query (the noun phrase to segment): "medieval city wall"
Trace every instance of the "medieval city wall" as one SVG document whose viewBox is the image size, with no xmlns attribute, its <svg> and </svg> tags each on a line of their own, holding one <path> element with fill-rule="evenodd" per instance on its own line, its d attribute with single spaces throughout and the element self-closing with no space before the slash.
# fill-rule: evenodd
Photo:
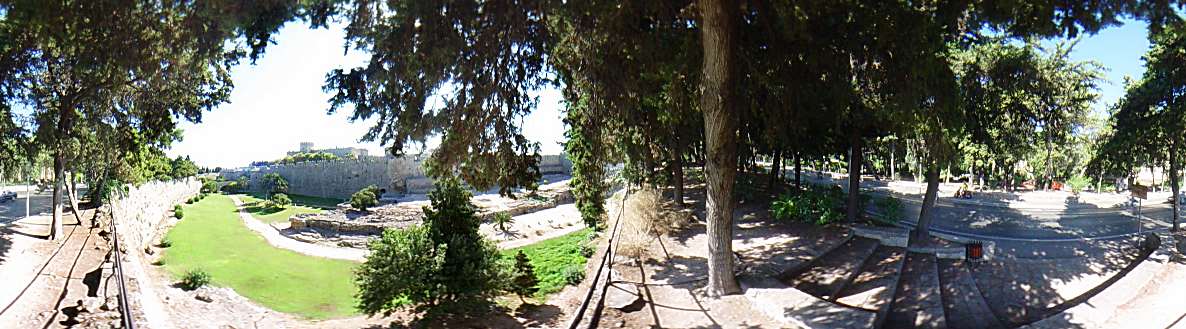
<svg viewBox="0 0 1186 329">
<path fill-rule="evenodd" d="M 432 189 L 432 180 L 424 174 L 421 160 L 409 157 L 388 158 L 374 157 L 365 157 L 354 160 L 320 161 L 252 167 L 241 171 L 225 171 L 220 175 L 227 180 L 235 180 L 242 176 L 248 177 L 250 188 L 259 190 L 263 186 L 263 176 L 272 173 L 276 173 L 288 180 L 290 193 L 295 194 L 342 199 L 348 199 L 352 194 L 365 187 L 374 185 L 391 192 L 416 193 L 425 193 Z M 543 174 L 571 174 L 571 162 L 563 155 L 541 156 L 540 169 Z"/>
</svg>

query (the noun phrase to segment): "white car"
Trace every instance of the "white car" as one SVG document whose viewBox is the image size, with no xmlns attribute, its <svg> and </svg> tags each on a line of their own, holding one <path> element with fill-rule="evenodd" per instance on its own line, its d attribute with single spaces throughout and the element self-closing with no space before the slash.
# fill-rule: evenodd
<svg viewBox="0 0 1186 329">
<path fill-rule="evenodd" d="M 17 195 L 15 192 L 9 191 L 0 191 L 0 202 L 4 202 L 11 201 L 16 199 Z"/>
</svg>

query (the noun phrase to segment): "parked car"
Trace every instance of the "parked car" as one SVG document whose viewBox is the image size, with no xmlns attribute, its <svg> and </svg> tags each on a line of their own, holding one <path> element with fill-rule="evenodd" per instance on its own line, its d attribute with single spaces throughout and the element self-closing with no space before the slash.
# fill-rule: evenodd
<svg viewBox="0 0 1186 329">
<path fill-rule="evenodd" d="M 4 202 L 11 201 L 16 199 L 17 195 L 15 192 L 9 191 L 3 191 L 1 192 L 0 193 L 0 202 Z"/>
</svg>

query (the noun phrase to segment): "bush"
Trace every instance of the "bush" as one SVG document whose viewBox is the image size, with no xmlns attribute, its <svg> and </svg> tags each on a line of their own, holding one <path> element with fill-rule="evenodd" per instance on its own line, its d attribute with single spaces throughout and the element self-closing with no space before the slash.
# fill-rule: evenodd
<svg viewBox="0 0 1186 329">
<path fill-rule="evenodd" d="M 499 230 L 505 232 L 507 231 L 506 225 L 514 223 L 514 219 L 509 213 L 505 212 L 499 212 L 494 215 L 494 223 Z"/>
<path fill-rule="evenodd" d="M 183 209 L 181 205 L 175 205 L 174 210 L 173 208 L 174 213 L 174 217 L 177 219 L 182 219 L 184 215 L 183 213 Z"/>
<path fill-rule="evenodd" d="M 585 276 L 585 272 L 583 266 L 574 265 L 565 269 L 564 274 L 565 280 L 567 284 L 572 285 L 578 285 L 584 280 Z"/>
<path fill-rule="evenodd" d="M 201 178 L 202 182 L 201 193 L 203 194 L 210 193 L 214 193 L 218 191 L 218 181 L 213 179 L 205 178 Z"/>
<path fill-rule="evenodd" d="M 534 272 L 534 268 L 531 264 L 526 254 L 521 250 L 515 255 L 515 260 L 510 287 L 510 291 L 519 296 L 521 300 L 526 296 L 530 296 L 536 293 L 540 289 L 537 287 L 539 281 Z"/>
<path fill-rule="evenodd" d="M 171 240 L 167 237 L 163 237 L 158 244 L 159 247 L 164 248 L 168 248 L 172 246 Z"/>
<path fill-rule="evenodd" d="M 287 193 L 289 186 L 287 180 L 278 174 L 276 173 L 270 173 L 263 176 L 263 183 L 268 195 L 272 195 L 280 193 Z"/>
<path fill-rule="evenodd" d="M 382 237 L 369 245 L 371 253 L 356 272 L 355 280 L 359 288 L 359 309 L 370 316 L 379 313 L 387 314 L 404 307 L 436 307 L 493 296 L 506 285 L 505 268 L 501 263 L 497 247 L 478 232 L 480 220 L 476 214 L 476 207 L 470 203 L 470 195 L 454 177 L 437 181 L 435 189 L 429 195 L 431 206 L 424 208 L 424 223 L 400 230 L 386 230 Z M 372 194 L 365 190 L 355 194 Z"/>
<path fill-rule="evenodd" d="M 1091 182 L 1089 178 L 1082 176 L 1076 176 L 1067 181 L 1067 185 L 1069 185 L 1073 193 L 1077 194 L 1083 191 L 1086 187 L 1090 186 Z"/>
<path fill-rule="evenodd" d="M 635 258 L 643 258 L 651 248 L 656 237 L 668 234 L 676 228 L 679 216 L 674 216 L 664 201 L 662 194 L 657 189 L 643 188 L 629 195 L 626 200 L 621 218 L 621 226 L 618 238 L 616 253 Z M 618 215 L 612 214 L 615 218 Z"/>
<path fill-rule="evenodd" d="M 842 220 L 844 216 L 845 193 L 837 187 L 829 187 L 811 186 L 813 187 L 791 194 L 784 195 L 771 203 L 770 210 L 772 216 L 777 220 L 785 220 L 813 223 L 817 225 L 824 225 Z"/>
<path fill-rule="evenodd" d="M 350 201 L 351 206 L 357 210 L 362 211 L 366 211 L 370 207 L 378 206 L 378 188 L 373 185 L 370 186 L 362 189 L 352 195 Z"/>
<path fill-rule="evenodd" d="M 878 220 L 885 223 L 892 224 L 897 223 L 902 217 L 903 206 L 900 200 L 891 196 L 875 200 L 875 205 L 879 211 L 880 215 L 877 219 Z"/>
<path fill-rule="evenodd" d="M 291 200 L 286 194 L 282 193 L 273 194 L 269 201 L 269 207 L 277 208 L 282 209 L 292 204 Z"/>
<path fill-rule="evenodd" d="M 191 291 L 207 285 L 210 283 L 211 278 L 209 274 L 203 270 L 199 269 L 191 269 L 184 274 L 179 285 L 183 290 Z"/>
</svg>

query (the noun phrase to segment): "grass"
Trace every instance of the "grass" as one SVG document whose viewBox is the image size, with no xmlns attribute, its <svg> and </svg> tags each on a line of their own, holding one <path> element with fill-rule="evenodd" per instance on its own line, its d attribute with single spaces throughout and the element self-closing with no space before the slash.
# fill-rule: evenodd
<svg viewBox="0 0 1186 329">
<path fill-rule="evenodd" d="M 167 235 L 173 246 L 165 252 L 165 268 L 178 280 L 191 270 L 202 270 L 209 274 L 213 285 L 232 288 L 238 293 L 271 309 L 315 319 L 322 319 L 356 315 L 354 294 L 358 291 L 353 281 L 353 270 L 358 264 L 354 262 L 313 257 L 273 247 L 257 234 L 245 227 L 237 217 L 235 206 L 228 196 L 213 194 L 195 204 L 185 206 L 185 216 Z"/>
<path fill-rule="evenodd" d="M 580 254 L 581 244 L 585 243 L 590 230 L 586 228 L 569 234 L 517 248 L 502 250 L 501 253 L 505 258 L 513 260 L 516 253 L 521 250 L 527 255 L 539 280 L 537 297 L 546 295 L 560 291 L 566 284 L 565 269 L 576 265 L 583 270 L 587 259 Z"/>
<path fill-rule="evenodd" d="M 272 209 L 261 207 L 264 200 L 253 196 L 243 195 L 239 195 L 240 198 L 246 207 L 246 210 L 256 219 L 266 223 L 285 222 L 292 216 L 296 214 L 315 213 L 321 212 L 322 210 L 303 206 L 293 205 L 287 206 L 284 210 Z"/>
<path fill-rule="evenodd" d="M 292 201 L 294 205 L 298 205 L 313 208 L 329 210 L 330 209 L 336 209 L 338 204 L 344 202 L 344 200 L 340 199 L 322 197 L 293 194 L 287 194 Z M 254 192 L 249 196 L 259 199 L 266 199 L 266 195 L 262 193 Z"/>
</svg>

